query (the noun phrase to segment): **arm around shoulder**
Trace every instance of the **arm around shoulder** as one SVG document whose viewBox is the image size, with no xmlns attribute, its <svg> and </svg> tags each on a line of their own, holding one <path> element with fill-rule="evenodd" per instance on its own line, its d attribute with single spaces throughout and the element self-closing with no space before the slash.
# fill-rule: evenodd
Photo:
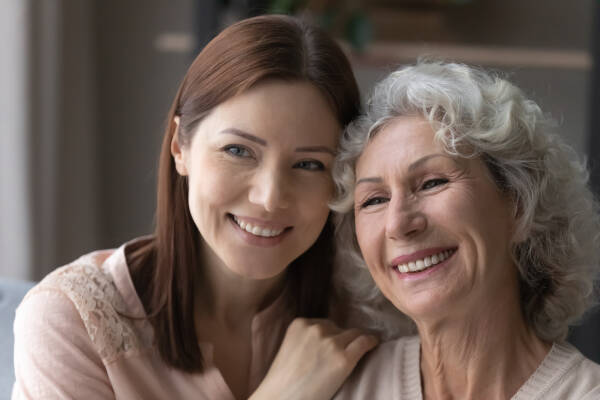
<svg viewBox="0 0 600 400">
<path fill-rule="evenodd" d="M 106 370 L 100 357 L 97 353 L 80 316 L 72 301 L 59 290 L 35 288 L 26 297 L 17 310 L 14 326 L 15 341 L 14 358 L 16 381 L 12 395 L 13 400 L 18 399 L 114 399 L 114 394 Z"/>
</svg>

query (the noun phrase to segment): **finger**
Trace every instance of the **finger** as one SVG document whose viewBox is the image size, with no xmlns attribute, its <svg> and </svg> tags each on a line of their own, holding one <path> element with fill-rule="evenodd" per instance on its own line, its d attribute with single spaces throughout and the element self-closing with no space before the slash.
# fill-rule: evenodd
<svg viewBox="0 0 600 400">
<path fill-rule="evenodd" d="M 329 319 L 321 318 L 307 318 L 306 320 L 308 325 L 320 325 L 324 327 L 331 328 L 339 329 L 335 323 Z"/>
<path fill-rule="evenodd" d="M 335 323 L 330 320 L 326 319 L 311 319 L 307 320 L 309 329 L 315 330 L 319 332 L 321 337 L 334 336 L 338 334 L 338 333 L 342 331 Z"/>
<path fill-rule="evenodd" d="M 379 344 L 379 339 L 372 335 L 364 335 L 364 334 L 357 337 L 346 346 L 346 354 L 348 361 L 354 365 L 363 357 L 365 353 L 369 351 Z"/>
<path fill-rule="evenodd" d="M 361 335 L 366 333 L 360 329 L 352 328 L 350 329 L 343 330 L 335 336 L 334 341 L 340 348 L 344 349 L 354 340 Z"/>
<path fill-rule="evenodd" d="M 318 326 L 323 332 L 336 332 L 340 330 L 332 321 L 326 319 L 314 318 L 303 318 L 299 317 L 294 319 L 288 326 L 288 330 L 304 332 L 303 331 L 312 327 Z"/>
</svg>

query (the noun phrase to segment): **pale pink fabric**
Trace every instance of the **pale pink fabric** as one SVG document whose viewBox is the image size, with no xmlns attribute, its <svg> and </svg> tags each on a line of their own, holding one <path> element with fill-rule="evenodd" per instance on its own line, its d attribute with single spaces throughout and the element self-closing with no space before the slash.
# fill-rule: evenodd
<svg viewBox="0 0 600 400">
<path fill-rule="evenodd" d="M 116 250 L 98 251 L 84 256 L 50 274 L 29 292 L 17 310 L 14 328 L 15 336 L 15 351 L 14 355 L 16 379 L 12 395 L 12 399 L 145 399 L 188 399 L 235 400 L 233 395 L 219 371 L 212 362 L 212 344 L 199 343 L 207 366 L 202 374 L 188 374 L 169 367 L 161 359 L 153 343 L 153 329 L 146 320 L 126 318 L 122 315 L 144 316 L 144 309 L 131 281 L 123 246 Z M 250 369 L 249 393 L 253 392 L 263 379 L 280 345 L 292 317 L 282 296 L 266 309 L 254 317 L 252 324 L 252 359 Z"/>
</svg>

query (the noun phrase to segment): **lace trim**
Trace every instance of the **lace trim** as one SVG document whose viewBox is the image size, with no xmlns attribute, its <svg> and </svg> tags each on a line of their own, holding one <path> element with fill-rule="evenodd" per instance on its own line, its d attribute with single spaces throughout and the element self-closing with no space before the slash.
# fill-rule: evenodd
<svg viewBox="0 0 600 400">
<path fill-rule="evenodd" d="M 126 315 L 126 304 L 116 288 L 111 275 L 97 266 L 91 257 L 84 257 L 76 262 L 60 268 L 47 276 L 38 286 L 38 290 L 49 289 L 57 289 L 64 293 L 74 304 L 80 315 L 91 340 L 101 358 L 106 362 L 112 361 L 124 353 L 133 350 L 137 350 L 145 347 L 138 337 L 131 320 L 119 314 L 119 310 Z"/>
</svg>

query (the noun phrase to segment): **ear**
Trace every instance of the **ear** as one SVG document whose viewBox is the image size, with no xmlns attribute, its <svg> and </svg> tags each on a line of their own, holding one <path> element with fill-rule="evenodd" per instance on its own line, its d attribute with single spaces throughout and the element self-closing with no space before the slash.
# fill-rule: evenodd
<svg viewBox="0 0 600 400">
<path fill-rule="evenodd" d="M 180 116 L 175 116 L 173 121 L 175 125 L 175 131 L 172 138 L 170 148 L 177 172 L 182 176 L 187 176 L 188 174 L 186 163 L 186 154 L 183 148 L 184 147 L 180 145 L 179 138 Z"/>
</svg>

